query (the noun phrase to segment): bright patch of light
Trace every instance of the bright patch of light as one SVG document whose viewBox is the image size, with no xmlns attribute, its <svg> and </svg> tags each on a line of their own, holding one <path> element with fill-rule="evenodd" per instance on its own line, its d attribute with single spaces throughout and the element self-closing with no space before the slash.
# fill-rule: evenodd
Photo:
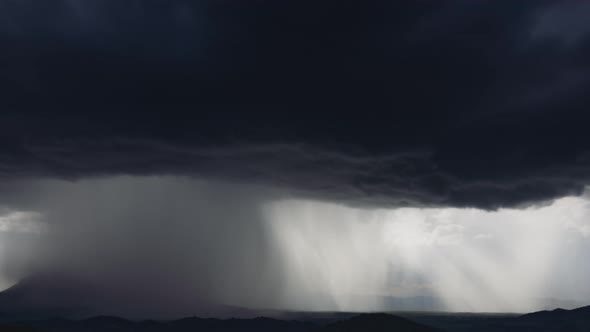
<svg viewBox="0 0 590 332">
<path fill-rule="evenodd" d="M 386 308 L 387 297 L 400 298 L 418 296 L 439 299 L 446 310 L 461 311 L 529 311 L 551 306 L 548 298 L 584 300 L 590 297 L 590 216 L 590 204 L 586 197 L 558 199 L 550 205 L 519 210 L 507 209 L 488 211 L 473 209 L 419 209 L 415 208 L 367 210 L 311 201 L 292 200 L 275 202 L 265 207 L 269 231 L 279 254 L 285 272 L 286 286 L 283 294 L 285 305 L 303 309 L 329 308 L 341 310 L 378 310 Z"/>
<path fill-rule="evenodd" d="M 23 269 L 29 260 L 32 253 L 33 244 L 32 237 L 36 237 L 46 230 L 46 226 L 41 220 L 41 214 L 36 212 L 22 211 L 0 210 L 0 291 L 4 290 L 15 284 L 17 280 L 14 274 Z"/>
<path fill-rule="evenodd" d="M 29 233 L 40 233 L 44 231 L 46 227 L 44 223 L 40 221 L 41 217 L 41 214 L 36 212 L 20 211 L 11 211 L 4 214 L 0 214 L 0 232 Z"/>
</svg>

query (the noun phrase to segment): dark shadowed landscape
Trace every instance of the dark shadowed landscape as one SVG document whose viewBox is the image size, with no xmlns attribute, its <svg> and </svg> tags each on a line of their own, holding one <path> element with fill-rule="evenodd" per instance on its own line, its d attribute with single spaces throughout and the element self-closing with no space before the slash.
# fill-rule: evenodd
<svg viewBox="0 0 590 332">
<path fill-rule="evenodd" d="M 590 306 L 570 310 L 556 309 L 523 314 L 509 313 L 462 313 L 427 311 L 418 312 L 404 311 L 381 313 L 327 312 L 313 312 L 270 310 L 257 310 L 235 307 L 224 307 L 225 316 L 232 318 L 203 318 L 195 316 L 178 319 L 129 319 L 120 317 L 99 315 L 86 318 L 90 308 L 69 308 L 58 305 L 63 302 L 54 300 L 65 294 L 66 287 L 53 288 L 51 293 L 39 288 L 30 290 L 30 280 L 0 293 L 0 331 L 77 332 L 100 332 L 104 331 L 137 332 L 186 332 L 193 331 L 242 332 L 271 332 L 275 331 L 294 332 L 384 332 L 388 331 L 409 332 L 466 332 L 471 331 L 494 332 L 531 332 L 535 331 L 550 332 L 570 331 L 575 332 L 590 331 Z"/>
<path fill-rule="evenodd" d="M 133 321 L 111 316 L 99 316 L 86 319 L 74 320 L 56 318 L 25 321 L 19 320 L 12 321 L 7 317 L 0 318 L 0 331 L 93 332 L 111 331 L 164 332 L 214 331 L 219 332 L 272 332 L 276 331 L 295 332 L 378 332 L 394 331 L 405 332 L 461 332 L 465 331 L 500 332 L 558 332 L 563 331 L 582 332 L 590 330 L 590 306 L 573 310 L 558 309 L 521 315 L 511 314 L 412 313 L 371 313 L 367 314 L 339 313 L 308 314 L 302 313 L 280 313 L 291 317 L 281 319 L 260 317 L 247 319 L 219 319 L 194 317 L 168 321 L 155 321 L 151 320 Z"/>
</svg>

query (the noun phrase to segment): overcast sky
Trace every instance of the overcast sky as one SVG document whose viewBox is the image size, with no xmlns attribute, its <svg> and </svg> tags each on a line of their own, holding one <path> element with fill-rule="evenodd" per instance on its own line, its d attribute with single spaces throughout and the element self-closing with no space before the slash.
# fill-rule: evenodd
<svg viewBox="0 0 590 332">
<path fill-rule="evenodd" d="M 218 310 L 218 304 L 264 307 L 318 309 L 380 308 L 379 296 L 434 296 L 449 310 L 528 310 L 540 306 L 540 297 L 589 302 L 590 290 L 579 281 L 588 277 L 588 200 L 585 188 L 590 184 L 590 118 L 586 109 L 590 102 L 590 7 L 585 1 L 366 1 L 346 4 L 340 1 L 136 0 L 131 1 L 5 0 L 0 6 L 0 289 L 18 281 L 26 273 L 39 275 L 37 285 L 59 279 L 111 294 L 86 306 L 108 307 L 109 301 L 121 303 L 121 313 L 157 297 L 165 305 L 136 309 L 144 313 Z"/>
</svg>

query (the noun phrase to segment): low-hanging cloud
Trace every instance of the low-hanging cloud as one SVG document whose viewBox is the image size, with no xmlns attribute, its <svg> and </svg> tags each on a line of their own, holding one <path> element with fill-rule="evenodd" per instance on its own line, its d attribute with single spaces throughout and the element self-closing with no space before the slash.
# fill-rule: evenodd
<svg viewBox="0 0 590 332">
<path fill-rule="evenodd" d="M 361 208 L 291 197 L 282 189 L 179 177 L 151 177 L 101 178 L 71 182 L 52 180 L 21 184 L 21 190 L 30 192 L 26 213 L 11 212 L 0 220 L 10 220 L 10 231 L 28 233 L 28 239 L 3 236 L 1 243 L 4 249 L 0 269 L 3 283 L 13 282 L 30 275 L 8 293 L 10 301 L 0 305 L 6 311 L 23 310 L 43 312 L 67 308 L 70 314 L 114 314 L 135 317 L 177 317 L 185 315 L 221 316 L 239 314 L 238 308 L 361 311 L 383 310 L 526 311 L 546 308 L 553 305 L 574 306 L 590 296 L 586 281 L 590 274 L 585 255 L 590 247 L 588 228 L 589 205 L 587 196 L 562 198 L 544 206 L 493 211 L 453 208 Z M 32 303 L 19 295 L 19 290 L 36 298 Z"/>
<path fill-rule="evenodd" d="M 527 174 L 509 174 L 488 176 L 466 177 L 440 165 L 439 155 L 429 150 L 405 151 L 373 154 L 362 151 L 323 148 L 308 144 L 247 144 L 201 147 L 174 144 L 169 142 L 120 139 L 116 140 L 32 145 L 24 147 L 27 155 L 26 159 L 5 157 L 3 191 L 0 186 L 0 195 L 9 200 L 18 195 L 18 189 L 11 188 L 9 177 L 20 179 L 50 177 L 72 180 L 113 175 L 175 175 L 211 178 L 240 183 L 251 183 L 281 188 L 293 195 L 329 201 L 338 201 L 353 205 L 401 207 L 408 206 L 451 206 L 495 209 L 504 206 L 519 206 L 582 193 L 590 175 L 585 161 L 560 165 L 542 165 L 529 169 Z"/>
</svg>

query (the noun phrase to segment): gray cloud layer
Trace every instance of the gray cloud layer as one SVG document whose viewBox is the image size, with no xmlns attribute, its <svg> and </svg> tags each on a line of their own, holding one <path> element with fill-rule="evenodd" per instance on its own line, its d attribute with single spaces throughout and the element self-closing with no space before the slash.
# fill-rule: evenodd
<svg viewBox="0 0 590 332">
<path fill-rule="evenodd" d="M 248 307 L 275 307 L 279 300 L 281 271 L 273 267 L 273 250 L 265 232 L 259 207 L 272 193 L 264 189 L 173 177 L 117 177 L 109 179 L 86 180 L 75 183 L 59 181 L 40 181 L 31 186 L 20 184 L 21 191 L 28 194 L 28 207 L 47 228 L 26 243 L 13 232 L 6 236 L 0 233 L 3 255 L 0 259 L 0 279 L 30 277 L 0 298 L 0 308 L 5 312 L 50 313 L 57 309 L 59 316 L 66 313 L 97 314 L 113 314 L 148 318 L 227 314 L 232 309 L 224 305 Z M 21 225 L 31 221 L 22 217 Z"/>
<path fill-rule="evenodd" d="M 3 46 L 0 78 L 2 138 L 0 145 L 0 174 L 4 179 L 40 177 L 72 179 L 115 174 L 178 174 L 262 183 L 291 189 L 308 196 L 357 204 L 473 206 L 487 208 L 524 204 L 579 193 L 589 181 L 590 147 L 588 132 L 589 36 L 584 18 L 589 8 L 579 2 L 526 1 L 515 3 L 456 1 L 393 3 L 373 0 L 355 6 L 338 2 L 288 1 L 282 3 L 225 1 L 117 1 L 85 2 L 57 0 L 40 3 L 36 1 L 4 1 L 1 5 L 0 42 Z"/>
<path fill-rule="evenodd" d="M 584 161 L 560 165 L 538 165 L 527 169 L 527 174 L 501 174 L 490 177 L 465 177 L 440 167 L 435 154 L 429 151 L 404 152 L 383 154 L 324 149 L 302 144 L 245 145 L 204 148 L 191 146 L 181 146 L 153 141 L 112 140 L 108 141 L 62 144 L 27 147 L 27 159 L 5 160 L 3 174 L 5 191 L 15 196 L 7 179 L 12 177 L 21 178 L 54 177 L 72 180 L 87 177 L 98 177 L 110 175 L 181 175 L 222 179 L 240 182 L 252 182 L 280 188 L 288 194 L 325 200 L 340 201 L 353 205 L 382 206 L 469 206 L 492 208 L 537 202 L 563 196 L 580 194 L 589 178 L 588 164 Z M 509 170 L 511 165 L 498 165 Z"/>
</svg>

